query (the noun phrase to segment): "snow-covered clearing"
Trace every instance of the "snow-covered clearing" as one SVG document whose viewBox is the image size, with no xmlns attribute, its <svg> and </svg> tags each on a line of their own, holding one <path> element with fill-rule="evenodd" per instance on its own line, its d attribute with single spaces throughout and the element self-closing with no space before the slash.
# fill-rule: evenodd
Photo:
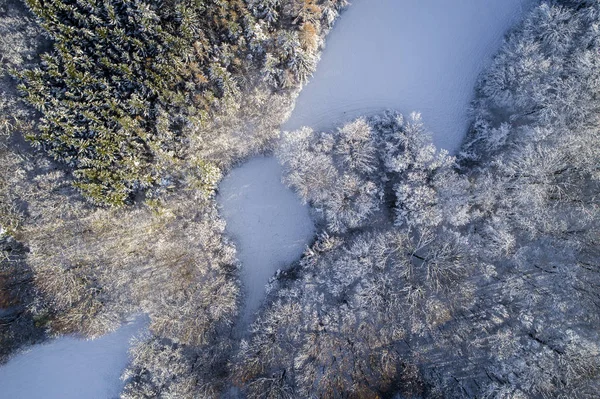
<svg viewBox="0 0 600 399">
<path fill-rule="evenodd" d="M 220 185 L 217 200 L 221 208 L 221 213 L 227 223 L 227 232 L 235 240 L 239 258 L 242 263 L 242 280 L 245 291 L 245 304 L 242 312 L 244 321 L 250 321 L 252 315 L 259 307 L 264 295 L 265 285 L 278 269 L 284 268 L 299 257 L 314 236 L 314 227 L 309 215 L 308 207 L 301 204 L 299 198 L 281 182 L 282 170 L 276 159 L 272 157 L 257 157 L 235 169 L 225 177 Z"/>
<path fill-rule="evenodd" d="M 283 130 L 294 130 L 304 125 L 317 129 L 329 129 L 355 117 L 379 111 L 383 108 L 391 108 L 406 114 L 415 111 L 421 112 L 427 128 L 432 132 L 434 143 L 439 147 L 454 151 L 458 148 L 468 126 L 468 108 L 478 76 L 501 45 L 504 34 L 535 1 L 527 0 L 351 0 L 352 5 L 344 12 L 327 39 L 327 45 L 314 76 L 298 97 L 294 111 Z"/>
<path fill-rule="evenodd" d="M 95 398 L 102 399 L 118 397 L 124 383 L 119 379 L 128 362 L 128 352 L 131 338 L 144 327 L 145 321 L 142 317 L 135 321 L 124 326 L 115 332 L 94 340 L 84 340 L 66 336 L 35 347 L 12 358 L 7 364 L 0 368 L 0 397 L 14 399 L 66 399 Z"/>
</svg>

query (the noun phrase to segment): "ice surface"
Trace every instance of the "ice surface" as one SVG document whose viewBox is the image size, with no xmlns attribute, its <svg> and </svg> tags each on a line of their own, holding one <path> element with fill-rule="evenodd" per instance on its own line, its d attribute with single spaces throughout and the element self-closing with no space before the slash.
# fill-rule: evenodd
<svg viewBox="0 0 600 399">
<path fill-rule="evenodd" d="M 295 109 L 283 130 L 294 130 L 302 126 L 309 126 L 318 129 L 329 129 L 340 125 L 342 121 L 379 111 L 383 108 L 392 108 L 404 113 L 419 111 L 437 146 L 452 151 L 457 150 L 468 127 L 467 111 L 478 76 L 500 47 L 505 33 L 534 2 L 530 0 L 351 0 L 352 5 L 344 12 L 327 39 L 327 45 L 314 76 L 298 97 Z"/>
<path fill-rule="evenodd" d="M 299 257 L 314 236 L 314 228 L 307 206 L 302 205 L 299 198 L 281 182 L 282 170 L 276 159 L 272 157 L 258 157 L 252 159 L 238 168 L 231 171 L 220 184 L 217 200 L 221 208 L 221 214 L 227 222 L 226 230 L 235 241 L 239 258 L 242 263 L 242 280 L 246 294 L 243 314 L 245 321 L 249 321 L 254 312 L 258 309 L 264 296 L 265 285 L 279 268 L 283 269 Z"/>
<path fill-rule="evenodd" d="M 0 368 L 0 398 L 15 399 L 82 399 L 97 399 L 118 398 L 124 384 L 120 379 L 121 374 L 128 362 L 128 351 L 131 338 L 145 325 L 145 320 L 141 318 L 134 322 L 127 324 L 115 332 L 94 340 L 84 340 L 66 336 L 43 344 L 34 346 L 30 350 L 13 357 L 7 364 Z"/>
</svg>

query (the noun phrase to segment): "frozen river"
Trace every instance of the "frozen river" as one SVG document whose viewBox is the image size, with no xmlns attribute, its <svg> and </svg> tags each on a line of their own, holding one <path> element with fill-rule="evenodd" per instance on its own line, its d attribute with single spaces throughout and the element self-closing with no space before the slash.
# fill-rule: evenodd
<svg viewBox="0 0 600 399">
<path fill-rule="evenodd" d="M 389 108 L 408 114 L 413 111 L 421 112 L 426 127 L 432 132 L 434 145 L 454 152 L 459 147 L 468 127 L 468 110 L 478 76 L 501 46 L 504 35 L 535 2 L 531 0 L 351 0 L 352 5 L 344 12 L 327 39 L 326 47 L 314 76 L 301 93 L 291 116 L 284 126 L 284 130 L 294 130 L 302 126 L 309 126 L 315 129 L 330 129 L 343 121 Z"/>
<path fill-rule="evenodd" d="M 0 368 L 0 398 L 13 399 L 82 399 L 95 399 L 118 398 L 124 384 L 120 377 L 128 362 L 128 352 L 130 340 L 143 329 L 145 322 L 143 317 L 124 326 L 117 331 L 94 340 L 84 340 L 66 336 L 38 345 L 16 356 Z"/>
<path fill-rule="evenodd" d="M 299 257 L 314 236 L 314 229 L 307 206 L 301 204 L 299 199 L 291 190 L 281 183 L 282 168 L 274 157 L 257 157 L 234 170 L 225 177 L 219 187 L 218 201 L 221 208 L 221 213 L 227 223 L 227 231 L 235 241 L 239 258 L 242 263 L 242 278 L 245 294 L 242 314 L 245 322 L 250 321 L 252 315 L 259 307 L 264 295 L 264 288 L 268 281 L 279 268 L 283 269 Z"/>
</svg>

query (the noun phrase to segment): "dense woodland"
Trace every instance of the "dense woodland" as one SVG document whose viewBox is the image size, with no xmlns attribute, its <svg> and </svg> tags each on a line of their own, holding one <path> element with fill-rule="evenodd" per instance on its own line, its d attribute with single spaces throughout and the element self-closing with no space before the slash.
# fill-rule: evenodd
<svg viewBox="0 0 600 399">
<path fill-rule="evenodd" d="M 323 39 L 345 2 L 329 0 L 35 1 L 0 0 L 0 45 L 2 68 L 0 108 L 0 218 L 3 256 L 0 262 L 0 361 L 23 346 L 69 332 L 94 337 L 116 329 L 130 314 L 148 314 L 150 331 L 134 345 L 122 397 L 393 398 L 594 398 L 600 389 L 600 104 L 600 2 L 593 0 L 544 1 L 507 35 L 504 45 L 478 83 L 471 112 L 473 123 L 456 157 L 433 147 L 418 114 L 403 116 L 392 111 L 351 121 L 333 131 L 278 132 L 300 88 L 314 70 Z M 228 168 L 252 155 L 273 149 L 284 168 L 284 181 L 309 205 L 320 234 L 298 262 L 272 280 L 267 300 L 247 334 L 234 331 L 242 298 L 235 247 L 226 234 L 212 194 Z"/>
</svg>

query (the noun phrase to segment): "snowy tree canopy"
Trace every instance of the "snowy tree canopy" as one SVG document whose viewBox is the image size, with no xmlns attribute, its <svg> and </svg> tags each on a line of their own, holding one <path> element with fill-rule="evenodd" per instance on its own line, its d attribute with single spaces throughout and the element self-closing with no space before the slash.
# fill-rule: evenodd
<svg viewBox="0 0 600 399">
<path fill-rule="evenodd" d="M 322 221 L 328 230 L 336 234 L 365 227 L 373 223 L 373 218 L 381 217 L 388 206 L 387 201 L 393 201 L 394 223 L 398 225 L 435 227 L 445 220 L 455 225 L 465 224 L 468 218 L 466 211 L 468 205 L 464 194 L 469 184 L 454 171 L 455 160 L 444 151 L 438 151 L 431 143 L 418 114 L 414 114 L 408 119 L 392 112 L 366 119 L 360 118 L 343 126 L 334 132 L 315 133 L 309 128 L 284 133 L 277 154 L 285 169 L 284 181 L 297 191 L 301 198 L 311 204 L 318 219 Z"/>
</svg>

